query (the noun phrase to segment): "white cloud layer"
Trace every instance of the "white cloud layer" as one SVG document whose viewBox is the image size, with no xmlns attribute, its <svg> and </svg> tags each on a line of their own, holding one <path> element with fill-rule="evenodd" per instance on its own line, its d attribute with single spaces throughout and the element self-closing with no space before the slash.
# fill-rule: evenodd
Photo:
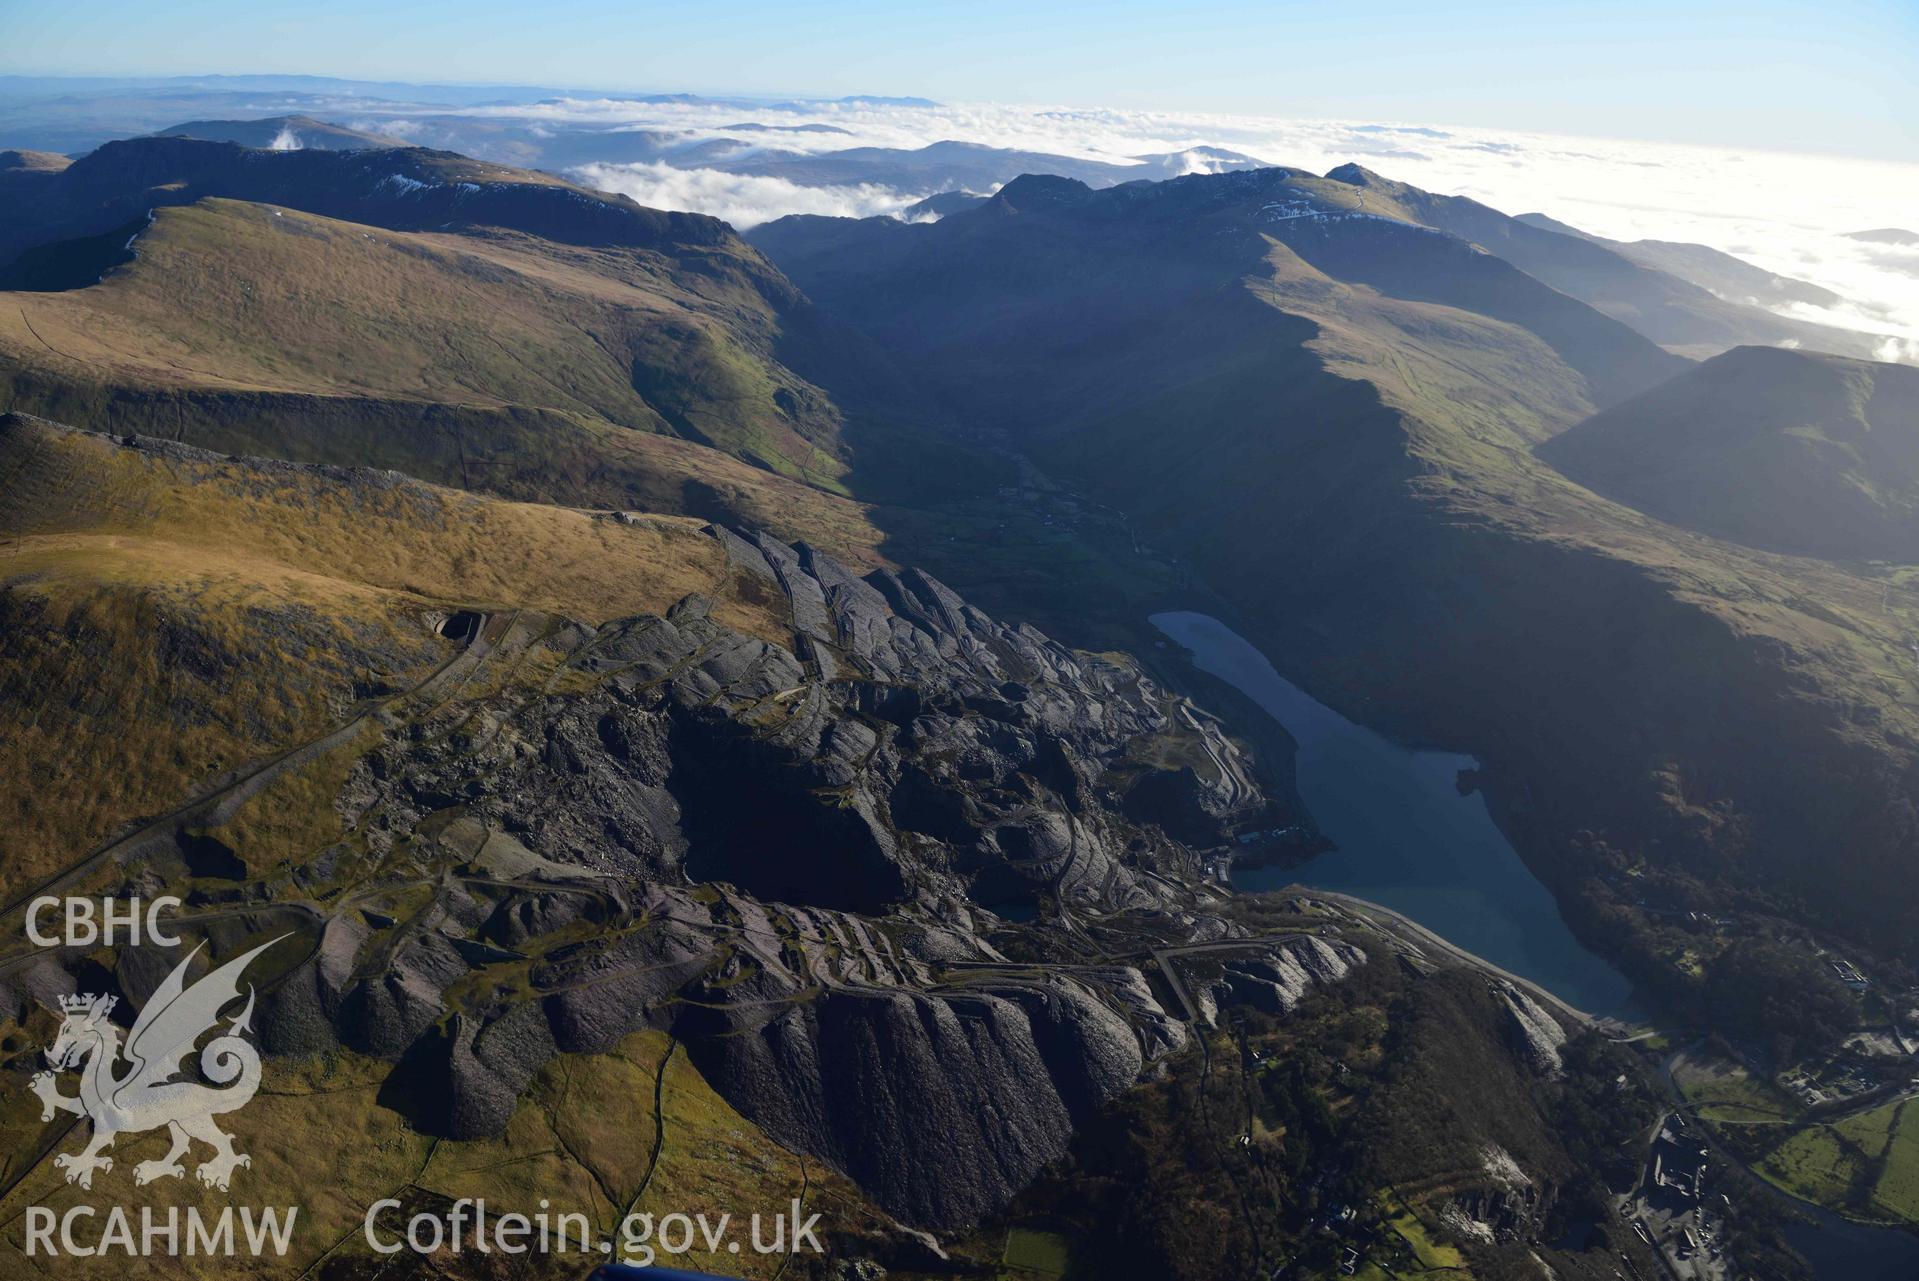
<svg viewBox="0 0 1919 1281">
<path fill-rule="evenodd" d="M 1919 251 L 1845 239 L 1846 232 L 1893 226 L 1919 230 L 1919 164 L 1389 122 L 1294 120 L 1251 116 L 973 104 L 920 107 L 859 103 L 770 104 L 758 109 L 701 102 L 645 103 L 615 99 L 566 99 L 541 104 L 476 108 L 470 113 L 535 123 L 643 127 L 720 137 L 742 120 L 777 125 L 824 124 L 846 132 L 757 134 L 754 142 L 787 150 L 827 151 L 852 146 L 916 147 L 947 139 L 1111 161 L 1208 145 L 1246 152 L 1266 161 L 1320 171 L 1349 160 L 1438 192 L 1471 196 L 1510 213 L 1539 211 L 1603 236 L 1703 242 L 1779 273 L 1830 287 L 1849 302 L 1830 312 L 1800 311 L 1806 318 L 1896 336 L 1906 351 L 1919 344 Z M 864 214 L 893 212 L 908 200 L 881 188 L 805 188 L 786 181 L 644 165 L 592 166 L 590 180 L 648 203 L 714 213 L 744 227 L 789 212 Z"/>
<path fill-rule="evenodd" d="M 659 209 L 706 213 L 723 219 L 742 230 L 784 215 L 797 213 L 852 217 L 895 214 L 916 199 L 876 185 L 806 187 L 778 177 L 741 175 L 710 169 L 679 169 L 660 163 L 628 163 L 624 164 L 590 164 L 569 171 L 569 176 L 596 189 L 627 195 L 642 204 Z"/>
</svg>

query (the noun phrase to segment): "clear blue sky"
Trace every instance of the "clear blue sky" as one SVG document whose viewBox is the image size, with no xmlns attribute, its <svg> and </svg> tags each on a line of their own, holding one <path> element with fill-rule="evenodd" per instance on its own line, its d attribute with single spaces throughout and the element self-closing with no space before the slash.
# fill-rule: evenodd
<svg viewBox="0 0 1919 1281">
<path fill-rule="evenodd" d="M 1181 13 L 1170 3 L 1015 0 L 734 0 L 708 4 L 615 0 L 299 0 L 0 0 L 0 73 L 103 74 L 294 72 L 365 78 L 712 92 L 923 95 L 936 98 L 1241 111 L 1278 115 L 1368 117 L 1919 158 L 1919 0 L 1375 0 L 1200 3 Z"/>
</svg>

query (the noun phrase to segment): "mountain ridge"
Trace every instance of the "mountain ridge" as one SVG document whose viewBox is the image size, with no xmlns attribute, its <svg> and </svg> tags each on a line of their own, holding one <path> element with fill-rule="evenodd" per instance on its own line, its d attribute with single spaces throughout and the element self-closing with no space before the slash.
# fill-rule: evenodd
<svg viewBox="0 0 1919 1281">
<path fill-rule="evenodd" d="M 1686 280 L 1731 301 L 1746 301 L 1774 307 L 1800 304 L 1827 308 L 1843 301 L 1836 292 L 1805 281 L 1778 275 L 1731 255 L 1701 244 L 1650 239 L 1625 242 L 1599 236 L 1540 213 L 1517 215 L 1517 220 L 1545 230 L 1597 242 L 1635 261 Z"/>
<path fill-rule="evenodd" d="M 1870 358 L 1885 337 L 1786 318 L 1764 308 L 1730 301 L 1659 266 L 1636 262 L 1628 252 L 1582 234 L 1565 234 L 1502 213 L 1464 196 L 1440 196 L 1382 176 L 1354 163 L 1331 169 L 1326 177 L 1365 191 L 1408 218 L 1452 232 L 1510 260 L 1516 267 L 1628 324 L 1652 340 L 1688 356 L 1709 356 L 1738 345 L 1795 343 L 1840 355 Z"/>
<path fill-rule="evenodd" d="M 844 483 L 850 473 L 881 498 L 924 484 L 930 468 L 949 481 L 970 474 L 931 438 L 872 348 L 823 318 L 779 272 L 714 218 L 655 212 L 553 180 L 423 151 L 267 152 L 192 140 L 150 139 L 119 145 L 55 176 L 68 194 L 39 213 L 35 237 L 74 234 L 134 210 L 133 222 L 28 250 L 0 280 L 21 289 L 3 327 L 5 405 L 91 426 L 177 435 L 230 449 L 317 461 L 374 462 L 519 498 L 699 511 L 800 535 L 799 511 L 852 555 L 876 541 Z M 834 382 L 837 399 L 793 366 Z"/>
<path fill-rule="evenodd" d="M 1574 479 L 1657 517 L 1749 545 L 1788 554 L 1919 563 L 1919 369 L 1772 348 L 1736 348 L 1633 400 L 1613 407 L 1539 447 L 1540 455 Z"/>
<path fill-rule="evenodd" d="M 273 150 L 292 150 L 308 148 L 343 150 L 378 149 L 407 145 L 403 140 L 322 120 L 308 115 L 295 114 L 242 120 L 193 120 L 154 131 L 155 136 L 192 138 L 209 141 L 230 142 L 249 147 Z"/>
</svg>

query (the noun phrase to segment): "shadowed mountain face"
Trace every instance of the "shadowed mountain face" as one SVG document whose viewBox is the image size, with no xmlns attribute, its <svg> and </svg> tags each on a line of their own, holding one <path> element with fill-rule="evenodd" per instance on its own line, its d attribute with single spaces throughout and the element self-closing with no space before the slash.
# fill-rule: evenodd
<svg viewBox="0 0 1919 1281">
<path fill-rule="evenodd" d="M 1658 848 L 1674 867 L 1808 896 L 1833 918 L 1889 941 L 1916 902 L 1885 897 L 1910 860 L 1910 733 L 1903 710 L 1877 723 L 1880 681 L 1911 687 L 1911 672 L 1883 658 L 1902 649 L 1901 625 L 1878 604 L 1885 584 L 1835 567 L 1787 563 L 1665 527 L 1566 481 L 1533 448 L 1690 368 L 1619 322 L 1449 233 L 1359 179 L 1265 171 L 1094 191 L 1060 179 L 1022 178 L 985 205 L 926 226 L 790 219 L 750 236 L 815 298 L 892 348 L 969 419 L 1004 424 L 1037 459 L 1135 517 L 1141 534 L 1176 548 L 1197 575 L 1256 623 L 1257 641 L 1326 701 L 1413 739 L 1477 752 L 1537 868 L 1563 890 L 1611 870 L 1609 848 Z M 1845 868 L 1808 863 L 1803 851 L 1842 828 L 1858 837 Z M 1575 251 L 1624 263 L 1602 247 L 1558 236 Z M 1762 745 L 1803 744 L 1795 764 Z"/>
<path fill-rule="evenodd" d="M 9 226 L 16 220 L 28 221 L 38 216 L 30 213 L 57 186 L 59 174 L 71 163 L 65 156 L 40 151 L 0 150 L 0 237 L 5 237 Z M 6 260 L 17 251 L 17 246 L 7 240 L 7 247 L 0 247 L 0 270 L 6 266 Z"/>
<path fill-rule="evenodd" d="M 1029 347 L 1042 328 L 1057 334 L 1053 345 L 1126 364 L 1114 351 L 1156 311 L 1179 305 L 1200 314 L 1242 284 L 1255 295 L 1268 279 L 1283 288 L 1302 276 L 1367 286 L 1370 294 L 1468 312 L 1525 331 L 1510 344 L 1542 343 L 1554 349 L 1541 382 L 1569 368 L 1581 384 L 1570 393 L 1586 403 L 1604 403 L 1641 389 L 1683 367 L 1620 324 L 1566 298 L 1488 254 L 1402 218 L 1371 213 L 1355 189 L 1297 171 L 1275 169 L 1096 190 L 1066 179 L 1033 176 L 1008 185 L 988 205 L 948 217 L 934 227 L 902 227 L 888 220 L 782 219 L 749 234 L 817 299 L 875 327 L 903 326 L 888 339 L 897 348 L 922 351 L 958 343 L 954 360 L 1011 367 L 1016 377 L 997 381 L 1024 394 L 1018 371 L 1048 362 L 1053 350 Z M 1033 273 L 1068 286 L 1044 293 L 1034 285 L 1006 294 Z M 999 325 L 993 306 L 1016 308 L 1016 324 Z M 1161 371 L 1157 361 L 1135 375 L 1150 380 Z M 911 301 L 914 287 L 929 298 L 924 305 Z"/>
<path fill-rule="evenodd" d="M 989 197 L 970 193 L 962 190 L 948 190 L 927 197 L 907 207 L 900 212 L 900 218 L 907 222 L 930 221 L 975 207 L 986 202 Z"/>
<path fill-rule="evenodd" d="M 1663 520 L 1767 550 L 1839 559 L 1919 561 L 1919 370 L 1776 349 L 1742 348 L 1721 356 L 1635 399 L 1609 409 L 1542 446 L 1540 454 L 1575 480 Z"/>
</svg>

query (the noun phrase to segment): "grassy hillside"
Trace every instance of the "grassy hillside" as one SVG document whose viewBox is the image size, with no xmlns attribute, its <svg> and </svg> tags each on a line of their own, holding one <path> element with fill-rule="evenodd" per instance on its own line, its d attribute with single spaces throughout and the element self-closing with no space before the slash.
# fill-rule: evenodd
<svg viewBox="0 0 1919 1281">
<path fill-rule="evenodd" d="M 659 516 L 622 522 L 584 512 L 490 500 L 369 471 L 343 472 L 237 462 L 153 442 L 139 449 L 15 416 L 0 420 L 0 686 L 0 702 L 13 725 L 0 764 L 0 807 L 13 834 L 1 883 L 9 893 L 73 861 L 127 820 L 165 810 L 206 781 L 247 762 L 315 737 L 367 698 L 413 685 L 457 650 L 434 632 L 436 621 L 461 608 L 531 607 L 592 621 L 663 610 L 690 591 L 714 596 L 717 616 L 751 633 L 785 636 L 754 597 L 745 597 L 699 522 Z"/>
<path fill-rule="evenodd" d="M 552 668 L 514 649 L 489 664 L 484 644 L 530 630 L 664 611 L 693 591 L 707 595 L 720 622 L 790 644 L 790 621 L 758 581 L 735 571 L 698 521 L 509 503 L 376 472 L 235 459 L 157 440 L 101 437 L 14 415 L 0 421 L 0 710 L 13 728 L 0 745 L 0 811 L 9 826 L 0 899 L 9 905 L 54 874 L 77 867 L 86 884 L 125 885 L 129 872 L 82 863 L 109 836 L 271 767 L 273 780 L 209 826 L 209 847 L 229 850 L 296 906 L 306 905 L 343 834 L 337 802 L 347 771 L 386 735 L 479 730 L 488 698 L 532 698 L 549 687 Z M 390 1194 L 419 1209 L 477 1195 L 501 1212 L 552 1203 L 589 1214 L 595 1232 L 610 1232 L 626 1213 L 786 1207 L 794 1196 L 829 1215 L 835 1232 L 889 1231 L 891 1223 L 836 1173 L 774 1144 L 715 1095 L 676 1044 L 651 1031 L 599 1053 L 556 1060 L 532 1082 L 504 1136 L 470 1143 L 420 1132 L 390 1064 L 342 1051 L 270 1059 L 262 1095 L 231 1130 L 279 1201 L 302 1207 L 287 1263 L 261 1264 L 260 1275 L 391 1276 L 390 1261 L 369 1255 L 356 1228 L 369 1205 Z M 0 1256 L 20 1259 L 19 1207 L 84 1198 L 50 1161 L 67 1130 L 43 1125 L 31 1094 L 18 1088 L 0 1114 L 11 1152 L 1 1193 L 14 1229 L 0 1234 Z M 23 1023 L 0 1012 L 7 1068 L 23 1080 L 58 1019 L 28 1001 Z M 210 1214 L 246 1195 L 164 1184 L 140 1191 L 124 1173 L 112 1191 L 130 1206 L 191 1204 Z M 426 900 L 409 890 L 357 888 L 323 909 L 357 921 L 359 904 L 408 915 Z M 141 1277 L 230 1276 L 230 1261 L 164 1257 L 139 1265 Z M 123 1172 L 165 1146 L 161 1134 L 123 1139 L 116 1150 Z M 529 1261 L 526 1277 L 578 1276 L 577 1257 Z M 234 904 L 210 932 L 266 927 Z M 743 1276 L 772 1276 L 779 1259 L 725 1264 Z M 71 1266 L 74 1275 L 123 1275 L 125 1263 Z M 493 615 L 479 641 L 469 636 L 471 610 Z M 211 902 L 234 895 L 215 873 Z M 191 874 L 169 886 L 200 898 Z M 132 967 L 138 948 L 103 956 Z M 440 1261 L 404 1275 L 439 1275 Z"/>
<path fill-rule="evenodd" d="M 7 406 L 107 430 L 119 425 L 256 453 L 352 463 L 381 460 L 416 474 L 530 498 L 702 511 L 745 481 L 715 486 L 710 462 L 693 469 L 653 459 L 650 447 L 609 439 L 608 427 L 678 437 L 822 493 L 891 497 L 993 483 L 928 432 L 923 413 L 871 345 L 826 320 L 776 270 L 714 218 L 656 211 L 554 178 L 421 149 L 267 151 L 174 136 L 111 143 L 63 170 L 7 169 L 33 196 L 0 206 L 1 300 L 8 330 L 0 345 Z M 300 419 L 362 439 L 351 449 L 302 448 Z M 461 471 L 446 468 L 447 434 L 470 430 Z"/>
<path fill-rule="evenodd" d="M 1594 417 L 1541 447 L 1541 455 L 1579 482 L 1661 519 L 1753 546 L 1800 554 L 1861 560 L 1919 561 L 1919 369 L 1775 349 L 1741 348 L 1708 362 L 1684 376 Z"/>
<path fill-rule="evenodd" d="M 71 162 L 68 157 L 56 153 L 41 151 L 11 149 L 0 151 L 0 172 L 34 171 L 56 173 L 66 168 Z"/>
<path fill-rule="evenodd" d="M 823 396 L 766 358 L 777 325 L 771 304 L 754 291 L 753 261 L 707 261 L 697 277 L 674 260 L 554 246 L 504 232 L 491 237 L 402 235 L 256 204 L 211 200 L 196 206 L 160 209 L 134 242 L 134 259 L 92 288 L 14 295 L 0 311 L 0 353 L 11 363 L 71 379 L 173 391 L 267 391 L 437 402 L 489 410 L 515 405 L 644 431 L 674 433 L 830 489 L 847 468 L 835 454 L 839 421 Z"/>
<path fill-rule="evenodd" d="M 862 408 L 855 424 L 829 395 L 782 364 L 781 353 L 844 378 L 854 394 L 893 395 L 864 352 L 815 320 L 797 293 L 744 244 L 675 253 L 558 244 L 514 231 L 407 234 L 247 202 L 216 199 L 157 211 L 126 234 L 93 238 L 118 261 L 97 285 L 0 295 L 0 405 L 99 430 L 159 435 L 219 450 L 311 462 L 375 466 L 513 498 L 726 517 L 866 557 L 879 538 L 862 506 L 844 499 L 850 481 L 885 495 L 968 472 L 939 462 L 921 427 L 889 415 L 888 403 Z M 71 262 L 35 249 L 49 271 Z"/>
<path fill-rule="evenodd" d="M 259 1183 L 302 1208 L 285 1260 L 259 1265 L 261 1275 L 334 1278 L 474 1276 L 469 1261 L 406 1259 L 403 1266 L 368 1249 L 361 1228 L 368 1205 L 397 1197 L 413 1212 L 445 1213 L 458 1197 L 483 1198 L 490 1213 L 586 1213 L 594 1240 L 614 1239 L 627 1213 L 661 1216 L 695 1207 L 786 1207 L 794 1196 L 850 1232 L 886 1222 L 840 1175 L 777 1147 L 719 1098 L 663 1033 L 634 1034 L 606 1053 L 576 1056 L 554 1064 L 533 1084 L 502 1140 L 463 1142 L 418 1134 L 381 1096 L 390 1065 L 343 1053 L 305 1060 L 269 1061 L 262 1097 L 228 1124 L 238 1147 L 256 1155 Z M 65 1209 L 86 1201 L 33 1146 L 40 1136 L 36 1101 L 23 1093 L 0 1117 L 22 1160 L 4 1203 L 12 1212 L 0 1249 L 10 1268 L 29 1269 L 18 1208 L 32 1203 Z M 185 1186 L 116 1187 L 133 1216 L 147 1203 L 164 1219 L 167 1207 L 194 1207 L 210 1221 L 246 1194 L 213 1192 L 189 1180 Z M 143 1259 L 135 1276 L 163 1281 L 232 1276 L 232 1260 L 187 1257 Z M 699 1248 L 678 1262 L 756 1279 L 777 1275 L 782 1257 L 715 1255 Z M 534 1281 L 572 1281 L 588 1266 L 574 1256 L 522 1257 L 512 1275 Z M 80 1278 L 127 1277 L 126 1260 L 61 1260 L 62 1274 Z M 128 1164 L 164 1153 L 164 1134 L 150 1134 L 121 1144 Z M 398 1215 L 387 1225 L 396 1240 L 405 1230 Z"/>
</svg>

